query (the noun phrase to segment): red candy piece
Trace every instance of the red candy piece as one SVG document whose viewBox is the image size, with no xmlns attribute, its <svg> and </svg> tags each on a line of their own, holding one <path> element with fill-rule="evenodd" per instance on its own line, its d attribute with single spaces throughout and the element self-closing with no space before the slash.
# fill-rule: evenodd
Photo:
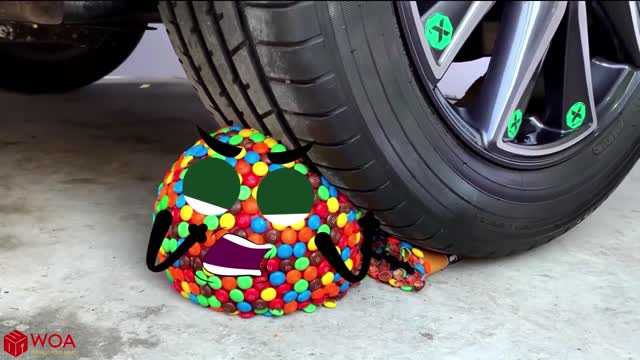
<svg viewBox="0 0 640 360">
<path fill-rule="evenodd" d="M 318 273 L 320 274 L 324 274 L 332 270 L 332 269 L 329 263 L 325 260 L 323 260 L 323 261 L 318 267 Z"/>
<path fill-rule="evenodd" d="M 315 204 L 313 208 L 313 212 L 318 215 L 321 219 L 325 219 L 328 215 L 329 214 L 329 210 L 327 204 L 324 202 L 320 201 Z"/>
<path fill-rule="evenodd" d="M 282 296 L 288 292 L 292 290 L 292 286 L 290 284 L 286 283 L 281 285 L 276 288 L 276 291 L 278 295 Z"/>
<path fill-rule="evenodd" d="M 244 298 L 246 302 L 252 303 L 258 299 L 259 299 L 260 295 L 260 291 L 254 288 L 250 288 L 244 291 Z"/>
<path fill-rule="evenodd" d="M 186 281 L 190 283 L 194 283 L 195 282 L 194 278 L 194 274 L 192 270 L 190 269 L 185 269 L 184 272 L 184 276 Z"/>
<path fill-rule="evenodd" d="M 278 259 L 269 259 L 267 262 L 266 267 L 268 272 L 273 272 L 278 271 L 280 264 L 280 260 Z"/>
<path fill-rule="evenodd" d="M 179 293 L 183 291 L 182 290 L 181 282 L 177 280 L 175 282 L 174 280 L 173 286 L 175 290 Z"/>
<path fill-rule="evenodd" d="M 260 181 L 261 179 L 262 178 L 252 173 L 249 173 L 244 176 L 243 177 L 243 184 L 251 188 L 254 188 Z"/>
<path fill-rule="evenodd" d="M 250 227 L 251 219 L 251 215 L 244 213 L 239 213 L 236 217 L 236 224 L 239 228 L 246 229 Z"/>
<path fill-rule="evenodd" d="M 309 300 L 306 301 L 301 303 L 298 303 L 298 306 L 297 306 L 299 310 L 302 310 L 303 309 L 310 304 L 311 304 L 311 301 Z"/>
<path fill-rule="evenodd" d="M 276 298 L 268 303 L 269 308 L 274 309 L 281 310 L 284 306 L 284 302 L 282 299 Z"/>
<path fill-rule="evenodd" d="M 255 316 L 255 313 L 253 312 L 244 312 L 246 313 L 241 313 L 238 315 L 242 318 L 246 319 L 251 318 Z"/>
<path fill-rule="evenodd" d="M 222 303 L 228 302 L 230 298 L 228 292 L 222 289 L 219 289 L 214 292 L 215 297 Z"/>
</svg>

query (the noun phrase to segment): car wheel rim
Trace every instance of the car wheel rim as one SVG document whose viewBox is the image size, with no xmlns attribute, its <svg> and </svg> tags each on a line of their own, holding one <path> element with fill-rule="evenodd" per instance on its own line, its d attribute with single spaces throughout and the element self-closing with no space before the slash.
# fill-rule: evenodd
<svg viewBox="0 0 640 360">
<path fill-rule="evenodd" d="M 579 2 L 558 1 L 550 2 L 527 1 L 518 2 L 464 1 L 415 1 L 396 4 L 405 42 L 411 55 L 418 77 L 444 119 L 463 139 L 484 154 L 500 162 L 516 166 L 542 166 L 564 160 L 610 124 L 630 96 L 630 92 L 640 84 L 640 77 L 637 68 L 640 64 L 640 22 L 637 2 L 602 2 L 596 5 Z M 463 49 L 468 48 L 489 15 L 498 19 L 499 25 L 496 38 L 491 47 L 489 64 L 474 98 L 462 106 L 445 99 L 440 84 Z M 596 51 L 591 51 L 589 33 L 594 27 L 601 30 L 612 43 L 604 52 L 598 44 Z"/>
</svg>

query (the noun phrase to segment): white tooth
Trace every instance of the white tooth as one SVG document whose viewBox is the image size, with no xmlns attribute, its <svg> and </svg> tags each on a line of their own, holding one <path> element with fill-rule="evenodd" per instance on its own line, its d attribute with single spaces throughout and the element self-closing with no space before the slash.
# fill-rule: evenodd
<svg viewBox="0 0 640 360">
<path fill-rule="evenodd" d="M 252 276 L 261 276 L 261 270 L 243 269 L 231 268 L 204 263 L 203 266 L 205 270 L 212 274 L 224 276 L 241 276 L 245 275 Z"/>
<path fill-rule="evenodd" d="M 221 214 L 226 212 L 226 209 L 191 197 L 185 196 L 186 202 L 196 211 L 202 214 L 207 215 L 216 215 Z"/>
<path fill-rule="evenodd" d="M 248 248 L 257 249 L 267 249 L 267 250 L 271 249 L 272 245 L 270 244 L 256 244 L 240 236 L 233 234 L 227 233 L 222 237 L 240 246 Z"/>
<path fill-rule="evenodd" d="M 264 215 L 264 217 L 272 223 L 278 225 L 289 226 L 297 223 L 303 220 L 307 217 L 308 213 L 303 214 L 290 214 Z"/>
</svg>

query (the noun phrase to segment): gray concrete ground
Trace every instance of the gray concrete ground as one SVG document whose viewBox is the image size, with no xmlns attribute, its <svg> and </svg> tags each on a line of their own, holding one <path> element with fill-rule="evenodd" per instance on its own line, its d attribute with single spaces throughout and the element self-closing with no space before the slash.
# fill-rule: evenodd
<svg viewBox="0 0 640 360">
<path fill-rule="evenodd" d="M 1 94 L 0 180 L 0 336 L 16 328 L 26 333 L 71 333 L 78 349 L 74 358 L 99 359 L 554 359 L 632 359 L 640 357 L 640 166 L 636 169 L 604 205 L 573 231 L 543 247 L 518 256 L 496 260 L 465 260 L 430 278 L 429 286 L 419 293 L 407 293 L 367 280 L 340 301 L 337 308 L 273 319 L 259 317 L 247 320 L 210 312 L 183 299 L 172 289 L 163 274 L 150 273 L 143 264 L 155 190 L 164 172 L 181 151 L 197 138 L 190 120 L 207 122 L 207 116 L 187 83 L 152 83 L 150 87 L 140 88 L 141 83 L 105 82 L 77 92 L 59 96 L 31 97 Z M 64 358 L 68 356 L 24 354 L 20 358 Z M 0 360 L 10 356 L 0 351 Z"/>
</svg>

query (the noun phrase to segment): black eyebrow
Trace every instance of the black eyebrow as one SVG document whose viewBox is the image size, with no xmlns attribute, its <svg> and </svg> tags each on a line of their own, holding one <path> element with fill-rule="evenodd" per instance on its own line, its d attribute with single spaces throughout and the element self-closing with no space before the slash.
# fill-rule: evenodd
<svg viewBox="0 0 640 360">
<path fill-rule="evenodd" d="M 272 152 L 267 154 L 267 156 L 272 163 L 277 164 L 286 164 L 299 159 L 308 152 L 313 145 L 312 141 L 301 147 L 294 149 L 282 152 Z"/>
<path fill-rule="evenodd" d="M 211 149 L 220 154 L 226 157 L 234 157 L 238 155 L 242 150 L 241 148 L 222 142 L 218 140 L 211 136 L 198 126 L 197 127 L 198 131 L 202 139 Z"/>
</svg>

